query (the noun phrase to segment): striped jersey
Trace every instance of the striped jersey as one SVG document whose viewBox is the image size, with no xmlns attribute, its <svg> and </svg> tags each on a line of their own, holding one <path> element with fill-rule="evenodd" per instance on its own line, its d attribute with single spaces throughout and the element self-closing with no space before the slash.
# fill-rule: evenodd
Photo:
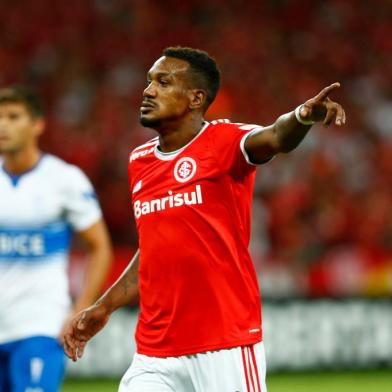
<svg viewBox="0 0 392 392">
<path fill-rule="evenodd" d="M 56 337 L 59 333 L 68 311 L 70 303 L 67 278 L 67 261 L 70 244 L 70 235 L 72 230 L 80 231 L 89 227 L 101 218 L 101 212 L 92 185 L 80 169 L 51 155 L 44 154 L 34 168 L 18 176 L 14 176 L 6 172 L 0 159 L 0 344 L 32 336 L 49 336 Z"/>
</svg>

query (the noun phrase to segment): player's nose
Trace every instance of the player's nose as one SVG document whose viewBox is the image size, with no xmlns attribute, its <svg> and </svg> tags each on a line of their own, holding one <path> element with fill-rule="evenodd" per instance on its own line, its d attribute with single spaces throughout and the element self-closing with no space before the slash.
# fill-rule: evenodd
<svg viewBox="0 0 392 392">
<path fill-rule="evenodd" d="M 4 120 L 0 118 L 0 132 L 5 131 L 6 129 L 6 125 L 7 125 L 5 120 Z"/>
<path fill-rule="evenodd" d="M 149 83 L 147 87 L 144 89 L 143 93 L 143 97 L 155 97 L 157 91 L 155 86 L 154 83 Z"/>
</svg>

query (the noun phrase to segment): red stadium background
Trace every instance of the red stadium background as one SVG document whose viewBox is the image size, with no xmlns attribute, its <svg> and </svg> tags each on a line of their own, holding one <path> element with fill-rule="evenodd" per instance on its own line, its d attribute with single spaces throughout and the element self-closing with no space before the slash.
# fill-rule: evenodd
<svg viewBox="0 0 392 392">
<path fill-rule="evenodd" d="M 270 163 L 259 168 L 255 191 L 251 248 L 264 295 L 268 297 L 385 296 L 392 294 L 392 39 L 392 7 L 389 1 L 376 0 L 371 2 L 331 0 L 327 2 L 306 0 L 292 1 L 236 1 L 210 0 L 207 5 L 197 1 L 84 1 L 15 0 L 0 2 L 0 12 L 3 16 L 0 31 L 0 84 L 30 83 L 43 93 L 48 109 L 47 131 L 42 142 L 43 148 L 83 168 L 95 185 L 116 249 L 109 285 L 127 264 L 137 244 L 126 178 L 127 156 L 132 148 L 154 135 L 153 131 L 141 127 L 138 122 L 138 109 L 145 80 L 145 72 L 165 46 L 179 45 L 195 46 L 209 51 L 217 60 L 223 75 L 222 89 L 207 118 L 229 118 L 234 121 L 269 125 L 280 114 L 291 110 L 330 83 L 340 80 L 342 87 L 333 97 L 347 108 L 348 124 L 341 129 L 316 126 L 301 146 L 293 154 L 277 157 Z M 78 289 L 83 258 L 76 249 L 71 266 L 73 291 Z"/>
</svg>

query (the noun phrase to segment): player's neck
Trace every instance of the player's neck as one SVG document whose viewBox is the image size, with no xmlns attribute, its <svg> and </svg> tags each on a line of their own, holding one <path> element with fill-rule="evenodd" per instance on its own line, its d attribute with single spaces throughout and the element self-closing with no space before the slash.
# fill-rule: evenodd
<svg viewBox="0 0 392 392">
<path fill-rule="evenodd" d="M 3 154 L 4 162 L 4 169 L 8 172 L 14 175 L 19 175 L 32 169 L 38 162 L 41 156 L 40 150 L 36 147 L 32 147 L 21 150 L 23 151 L 5 153 Z"/>
<path fill-rule="evenodd" d="M 203 126 L 204 119 L 201 116 L 196 118 L 192 118 L 188 121 L 182 121 L 179 123 L 174 124 L 170 124 L 157 130 L 160 135 L 159 140 L 159 147 L 162 152 L 170 152 L 175 151 L 181 148 L 187 144 L 199 133 Z"/>
</svg>

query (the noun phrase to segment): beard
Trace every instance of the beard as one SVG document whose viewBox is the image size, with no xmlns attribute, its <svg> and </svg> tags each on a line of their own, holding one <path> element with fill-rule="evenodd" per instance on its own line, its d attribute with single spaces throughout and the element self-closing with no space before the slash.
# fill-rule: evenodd
<svg viewBox="0 0 392 392">
<path fill-rule="evenodd" d="M 161 120 L 159 119 L 149 119 L 142 116 L 141 116 L 139 120 L 140 120 L 140 124 L 145 127 L 153 128 L 157 127 L 161 124 Z"/>
</svg>

